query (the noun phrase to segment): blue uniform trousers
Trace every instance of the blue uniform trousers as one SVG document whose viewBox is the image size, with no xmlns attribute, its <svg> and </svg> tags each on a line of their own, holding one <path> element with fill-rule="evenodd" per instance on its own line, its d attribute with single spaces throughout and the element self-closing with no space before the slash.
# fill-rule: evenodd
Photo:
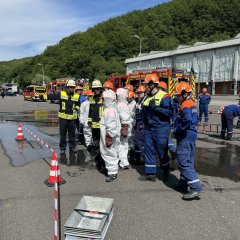
<svg viewBox="0 0 240 240">
<path fill-rule="evenodd" d="M 168 142 L 168 148 L 171 153 L 175 153 L 176 152 L 176 148 L 175 148 L 173 140 L 169 137 Z"/>
<path fill-rule="evenodd" d="M 166 128 L 159 128 L 149 129 L 145 130 L 144 141 L 145 166 L 145 173 L 148 174 L 156 174 L 157 170 L 156 165 L 156 153 L 158 154 L 160 162 L 160 164 L 163 170 L 168 170 L 169 168 L 168 147 L 168 139 L 170 130 L 170 126 Z"/>
<path fill-rule="evenodd" d="M 179 182 L 180 186 L 186 189 L 189 187 L 191 191 L 192 190 L 201 191 L 202 187 L 198 177 L 195 171 L 194 164 L 195 145 L 195 141 L 184 141 L 184 140 L 177 143 L 177 157 L 176 159 L 178 168 L 180 172 L 180 180 Z"/>
<path fill-rule="evenodd" d="M 199 104 L 199 117 L 201 122 L 202 120 L 202 116 L 204 113 L 205 121 L 206 122 L 208 122 L 209 117 L 208 116 L 208 104 Z"/>
<path fill-rule="evenodd" d="M 234 116 L 233 118 L 233 113 L 230 109 L 226 108 L 224 108 L 224 109 L 221 116 L 222 128 L 221 132 L 221 136 L 224 140 L 225 138 L 225 134 L 227 129 L 227 139 L 231 139 L 232 138 L 233 128 L 233 122 Z"/>
<path fill-rule="evenodd" d="M 134 161 L 139 162 L 141 161 L 141 157 L 143 152 L 144 144 L 144 125 L 143 123 L 141 124 L 136 124 L 134 140 Z"/>
</svg>

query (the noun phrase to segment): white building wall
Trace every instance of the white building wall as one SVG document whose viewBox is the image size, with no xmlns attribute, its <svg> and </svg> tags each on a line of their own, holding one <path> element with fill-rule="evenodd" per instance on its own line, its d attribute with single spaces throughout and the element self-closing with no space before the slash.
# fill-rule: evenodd
<svg viewBox="0 0 240 240">
<path fill-rule="evenodd" d="M 175 57 L 175 61 L 174 61 L 176 68 L 183 69 L 191 69 L 193 65 L 193 62 L 194 54 L 186 54 L 184 55 L 180 55 Z"/>
<path fill-rule="evenodd" d="M 216 49 L 215 54 L 216 58 L 215 73 L 215 81 L 217 82 L 228 81 L 233 80 L 233 74 L 234 62 L 235 52 L 236 48 L 224 48 L 222 49 Z"/>
<path fill-rule="evenodd" d="M 168 51 L 148 54 L 145 54 L 141 57 L 126 59 L 127 69 L 127 74 L 134 70 L 145 69 L 155 69 L 159 67 L 176 67 L 182 69 L 189 69 L 193 67 L 197 74 L 197 78 L 200 83 L 206 83 L 211 86 L 213 95 L 215 92 L 215 83 L 216 85 L 216 93 L 234 92 L 234 94 L 238 94 L 237 85 L 240 80 L 240 35 L 235 38 L 229 40 L 212 43 L 207 43 L 200 45 L 192 46 L 184 48 L 179 48 L 172 51 Z M 231 91 L 231 84 L 235 85 L 233 89 Z M 226 91 L 222 89 L 226 87 Z"/>
<path fill-rule="evenodd" d="M 202 52 L 199 52 L 195 54 L 196 59 L 194 69 L 197 73 L 197 78 L 199 82 L 206 82 L 210 81 L 211 77 L 211 70 L 213 54 L 213 51 L 206 51 Z"/>
</svg>

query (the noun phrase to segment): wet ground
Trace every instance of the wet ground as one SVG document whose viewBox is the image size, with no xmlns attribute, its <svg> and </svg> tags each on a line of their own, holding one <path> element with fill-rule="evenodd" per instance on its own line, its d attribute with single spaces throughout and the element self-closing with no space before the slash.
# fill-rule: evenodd
<svg viewBox="0 0 240 240">
<path fill-rule="evenodd" d="M 29 111 L 13 113 L 0 113 L 0 118 L 3 122 L 0 123 L 0 128 L 1 142 L 5 151 L 5 153 L 9 158 L 12 166 L 23 166 L 32 161 L 38 159 L 51 158 L 51 151 L 48 149 L 31 135 L 27 133 L 25 128 L 29 129 L 32 132 L 38 137 L 47 143 L 59 153 L 59 146 L 58 148 L 59 139 L 58 122 L 57 111 L 48 111 L 39 110 L 35 111 Z M 196 154 L 196 170 L 201 174 L 209 176 L 214 176 L 232 179 L 235 181 L 240 181 L 240 146 L 224 141 L 220 140 L 218 135 L 215 133 L 215 137 L 207 138 L 200 138 L 197 143 Z M 94 167 L 94 164 L 85 147 L 79 145 L 77 155 L 67 151 L 65 155 L 59 155 L 59 162 L 68 166 L 80 166 L 82 170 L 85 169 L 90 169 Z M 23 142 L 19 142 L 15 141 L 17 130 L 16 122 L 20 122 L 23 123 L 23 130 L 27 140 Z M 55 131 L 48 131 L 51 130 L 55 129 Z"/>
<path fill-rule="evenodd" d="M 84 196 L 92 196 L 113 198 L 115 203 L 114 217 L 107 233 L 106 239 L 137 239 L 142 240 L 163 239 L 217 239 L 226 240 L 239 239 L 240 233 L 239 225 L 240 219 L 239 211 L 240 183 L 221 177 L 215 177 L 199 174 L 204 186 L 200 201 L 182 201 L 182 194 L 171 188 L 179 178 L 179 171 L 171 172 L 170 185 L 166 185 L 158 178 L 157 182 L 138 182 L 139 172 L 135 166 L 127 171 L 119 171 L 117 180 L 113 183 L 106 183 L 104 174 L 100 174 L 94 169 L 90 170 L 89 165 L 78 160 L 78 154 L 73 157 L 67 152 L 66 157 L 61 164 L 61 176 L 67 182 L 61 186 L 61 215 L 62 239 L 64 239 L 63 226 L 80 200 Z M 49 240 L 53 238 L 54 227 L 53 223 L 54 215 L 54 189 L 46 186 L 44 182 L 49 176 L 49 166 L 51 162 L 51 158 L 35 160 L 23 167 L 13 167 L 9 163 L 9 158 L 4 155 L 4 151 L 0 145 L 0 167 L 1 171 L 0 178 L 0 239 L 5 240 L 23 239 L 28 240 L 36 239 L 41 240 Z M 196 146 L 203 152 L 197 154 L 202 163 L 201 156 L 206 155 L 206 161 L 212 164 L 204 166 L 203 173 L 215 175 L 212 171 L 219 163 L 219 159 L 212 159 L 206 154 L 210 151 L 217 153 L 219 147 L 229 148 L 227 144 L 240 146 L 239 141 L 229 142 L 223 141 L 217 137 L 199 133 L 199 139 Z M 58 106 L 44 102 L 27 102 L 20 99 L 16 101 L 17 97 L 11 98 L 6 98 L 6 102 L 0 101 L 0 108 L 2 112 L 22 112 L 30 109 L 37 110 L 58 110 Z M 39 119 L 37 122 L 24 122 L 23 126 L 27 126 L 38 133 L 44 141 L 56 141 L 56 150 L 58 146 L 59 132 L 58 125 L 52 125 L 48 123 L 41 123 Z M 24 132 L 27 141 L 23 143 L 23 147 L 42 148 L 37 140 Z M 8 145 L 16 143 L 15 139 L 17 130 L 15 125 L 13 134 Z M 79 156 L 84 148 L 78 144 Z M 228 163 L 224 166 L 236 166 L 236 163 Z M 208 173 L 206 168 L 212 168 L 211 172 Z M 15 145 L 16 151 L 19 146 Z M 143 165 L 138 168 L 143 169 Z"/>
<path fill-rule="evenodd" d="M 240 181 L 240 146 L 235 145 L 229 143 L 225 141 L 219 141 L 204 139 L 204 141 L 198 140 L 196 151 L 195 159 L 196 169 L 199 173 L 204 175 L 211 176 L 222 177 L 231 179 L 235 181 Z"/>
<path fill-rule="evenodd" d="M 57 126 L 58 124 L 58 120 L 57 113 L 59 112 L 52 110 L 53 111 L 41 110 L 33 110 L 29 111 L 19 112 L 14 113 L 10 112 L 0 112 L 0 120 L 3 121 L 7 121 L 18 122 L 27 123 L 31 125 L 40 126 Z"/>
</svg>

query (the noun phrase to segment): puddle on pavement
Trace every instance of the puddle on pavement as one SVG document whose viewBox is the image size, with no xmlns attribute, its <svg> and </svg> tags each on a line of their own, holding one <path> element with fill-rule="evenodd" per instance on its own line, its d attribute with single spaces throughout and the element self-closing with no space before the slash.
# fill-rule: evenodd
<svg viewBox="0 0 240 240">
<path fill-rule="evenodd" d="M 52 153 L 44 146 L 31 135 L 23 129 L 24 137 L 28 140 L 24 141 L 16 141 L 15 139 L 17 134 L 17 130 L 18 126 L 13 123 L 4 122 L 0 122 L 0 129 L 1 143 L 3 147 L 5 155 L 10 159 L 10 164 L 15 167 L 20 167 L 25 165 L 35 160 L 46 158 L 51 158 Z M 45 142 L 49 144 L 53 149 L 58 149 L 59 140 L 40 132 L 35 126 L 25 125 L 30 131 L 37 135 L 37 137 L 41 139 Z"/>
<path fill-rule="evenodd" d="M 41 126 L 57 126 L 58 124 L 58 120 L 57 111 L 34 110 L 33 110 L 32 111 L 28 111 L 12 113 L 6 112 L 0 112 L 0 120 L 4 121 L 21 122 L 23 123 L 26 122 L 30 125 Z"/>
<path fill-rule="evenodd" d="M 76 153 L 68 152 L 67 150 L 66 154 L 60 154 L 59 158 L 59 162 L 62 164 L 69 166 L 79 166 L 83 172 L 84 169 L 96 169 L 96 168 L 92 159 L 87 150 L 88 149 L 81 149 Z"/>
<path fill-rule="evenodd" d="M 230 144 L 222 141 L 218 142 L 219 141 L 212 141 L 207 139 L 202 141 L 209 143 L 209 146 L 205 147 L 197 147 L 195 156 L 196 162 L 195 164 L 197 172 L 204 175 L 220 177 L 227 178 L 231 179 L 235 181 L 240 181 L 240 147 L 236 145 Z M 211 143 L 215 144 L 220 146 L 211 148 Z"/>
<path fill-rule="evenodd" d="M 196 168 L 198 172 L 204 175 L 214 176 L 228 178 L 236 181 L 240 181 L 240 147 L 220 140 L 200 139 L 200 143 L 196 149 Z M 11 164 L 14 166 L 23 166 L 32 161 L 46 157 L 47 158 L 51 158 L 51 152 L 48 150 L 29 134 L 24 133 L 27 140 L 26 142 L 19 143 L 15 141 L 17 130 L 17 125 L 12 123 L 2 122 L 0 124 L 0 130 L 1 142 L 5 151 L 5 153 L 10 159 Z M 54 149 L 58 149 L 59 139 L 55 137 L 52 137 L 39 131 L 40 130 L 36 127 L 43 126 L 49 127 L 58 125 L 57 111 L 30 111 L 14 113 L 0 113 L 0 119 L 3 120 L 17 121 L 21 122 L 40 138 L 47 143 Z M 59 162 L 68 166 L 79 166 L 81 171 L 88 169 L 96 169 L 90 155 L 89 154 L 86 149 L 81 147 L 77 154 L 66 152 L 66 155 L 59 155 Z"/>
</svg>

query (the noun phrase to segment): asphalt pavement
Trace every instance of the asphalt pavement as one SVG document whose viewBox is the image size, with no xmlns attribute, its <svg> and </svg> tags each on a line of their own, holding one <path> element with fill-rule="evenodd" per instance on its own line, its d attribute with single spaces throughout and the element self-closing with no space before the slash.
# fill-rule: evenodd
<svg viewBox="0 0 240 240">
<path fill-rule="evenodd" d="M 240 184 L 239 131 L 235 129 L 235 141 L 231 142 L 222 141 L 216 133 L 199 133 L 197 160 L 198 165 L 204 163 L 207 169 L 199 168 L 199 177 L 203 184 L 203 192 L 200 200 L 190 201 L 182 201 L 181 194 L 170 187 L 180 178 L 177 170 L 171 172 L 170 181 L 166 184 L 161 181 L 161 176 L 159 172 L 157 182 L 138 182 L 139 174 L 143 172 L 143 166 L 133 167 L 131 169 L 119 172 L 117 180 L 113 183 L 105 183 L 105 176 L 97 171 L 94 167 L 84 166 L 71 156 L 67 156 L 67 161 L 60 164 L 61 176 L 68 182 L 60 187 L 61 203 L 61 224 L 62 228 L 83 195 L 113 198 L 115 202 L 114 215 L 106 236 L 105 240 L 130 240 L 137 239 L 141 240 L 170 239 L 240 239 L 240 230 L 239 226 L 240 218 L 240 207 L 239 203 L 240 195 Z M 34 240 L 44 240 L 53 239 L 54 231 L 54 195 L 53 188 L 49 188 L 43 182 L 49 177 L 49 165 L 52 159 L 46 158 L 36 159 L 21 167 L 13 167 L 10 160 L 4 153 L 3 146 L 0 150 L 0 240 L 7 240 Z M 21 114 L 34 114 L 36 122 L 42 119 L 36 116 L 35 111 L 58 111 L 58 105 L 45 102 L 24 102 L 22 96 L 0 98 L 0 116 L 2 121 L 9 113 L 21 116 L 17 120 L 24 119 Z M 44 136 L 59 139 L 57 123 L 44 122 L 36 127 Z M 236 96 L 214 97 L 210 106 L 217 110 L 222 104 L 237 103 Z M 24 131 L 27 141 L 24 147 L 32 147 L 37 146 L 49 151 L 46 147 L 36 144 L 37 140 Z M 222 174 L 227 168 L 235 177 L 233 181 L 229 172 Z M 79 153 L 84 148 L 78 145 Z M 219 169 L 219 174 L 215 174 L 214 169 Z M 12 142 L 15 143 L 15 136 L 13 136 Z M 3 121 L 0 128 L 4 128 Z M 2 142 L 4 136 L 0 136 Z M 34 120 L 30 124 L 34 124 Z"/>
</svg>

